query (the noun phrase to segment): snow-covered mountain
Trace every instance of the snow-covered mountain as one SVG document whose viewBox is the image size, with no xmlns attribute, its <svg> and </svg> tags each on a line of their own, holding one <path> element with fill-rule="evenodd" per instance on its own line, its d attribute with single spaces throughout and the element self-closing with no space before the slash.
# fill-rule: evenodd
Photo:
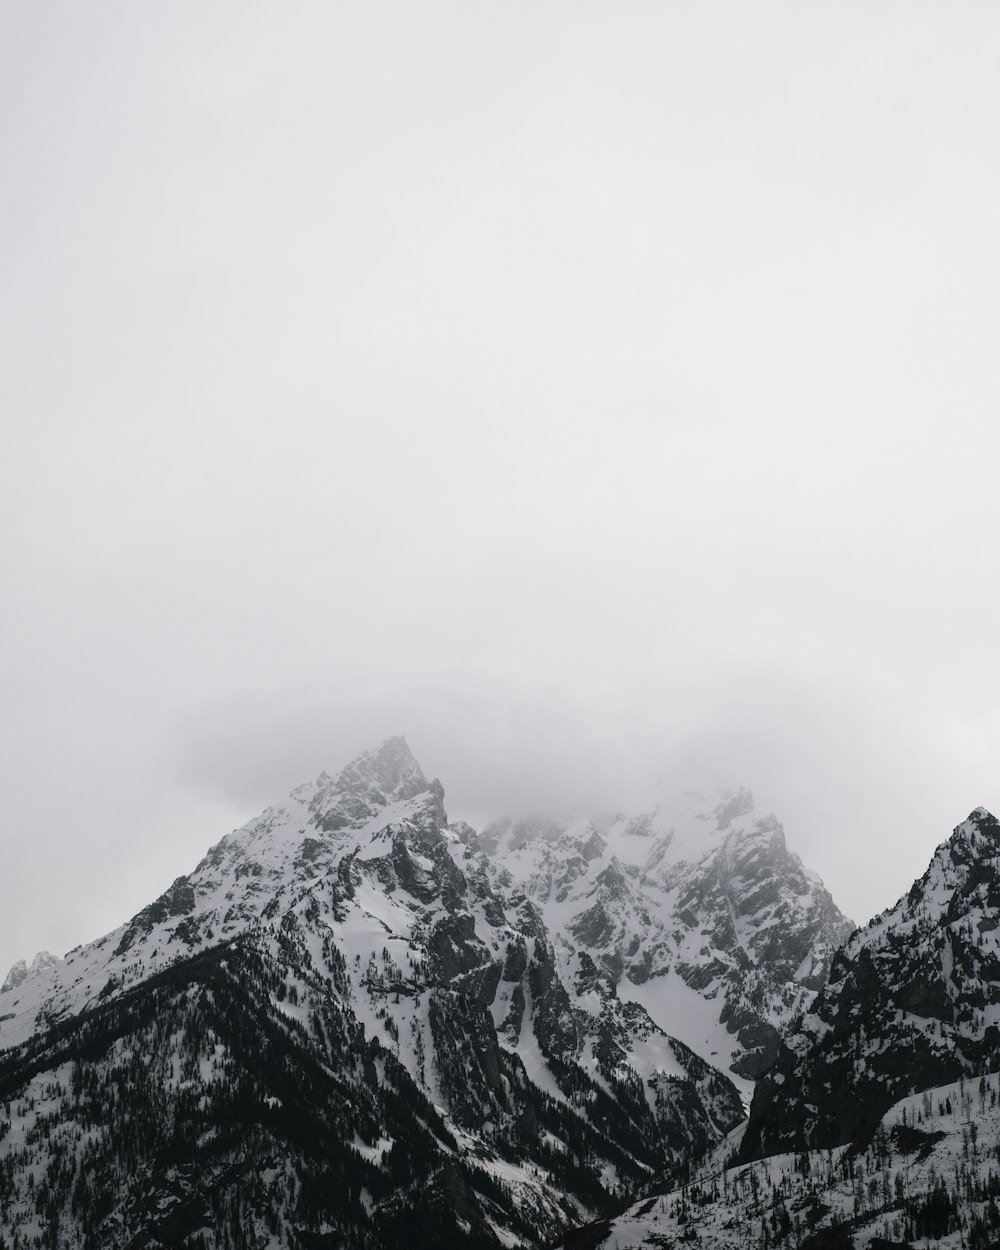
<svg viewBox="0 0 1000 1250">
<path fill-rule="evenodd" d="M 927 871 L 896 904 L 854 934 L 833 959 L 829 980 L 784 1039 L 776 1065 L 757 1084 L 749 1121 L 700 1162 L 689 1184 L 650 1194 L 618 1218 L 578 1231 L 560 1244 L 579 1250 L 600 1244 L 634 1250 L 686 1242 L 717 1250 L 753 1247 L 806 1250 L 886 1249 L 909 1246 L 986 1249 L 1000 1243 L 1000 864 L 1000 821 L 978 807 L 935 852 Z"/>
<path fill-rule="evenodd" d="M 738 1092 L 726 1076 L 661 1026 L 640 1003 L 616 996 L 598 943 L 567 961 L 552 912 L 496 869 L 469 827 L 448 825 L 440 782 L 426 779 L 402 739 L 391 739 L 332 777 L 325 774 L 214 846 L 195 870 L 116 931 L 65 956 L 14 967 L 0 996 L 0 1170 L 0 1234 L 10 1248 L 65 1246 L 356 1247 L 529 1245 L 603 1210 L 637 1187 L 685 1166 L 743 1119 Z M 606 906 L 628 904 L 611 886 L 619 861 L 604 848 L 587 863 L 599 868 Z"/>
<path fill-rule="evenodd" d="M 688 795 L 639 815 L 607 817 L 563 826 L 550 821 L 502 820 L 469 839 L 471 852 L 479 851 L 480 869 L 501 899 L 526 898 L 538 911 L 553 940 L 561 980 L 598 1014 L 626 1001 L 642 1005 L 653 1020 L 711 1062 L 727 1069 L 749 1096 L 755 1079 L 774 1062 L 782 1034 L 825 982 L 833 954 L 855 927 L 837 908 L 820 880 L 786 847 L 783 828 L 773 814 L 758 812 L 748 789 L 717 798 Z"/>
</svg>

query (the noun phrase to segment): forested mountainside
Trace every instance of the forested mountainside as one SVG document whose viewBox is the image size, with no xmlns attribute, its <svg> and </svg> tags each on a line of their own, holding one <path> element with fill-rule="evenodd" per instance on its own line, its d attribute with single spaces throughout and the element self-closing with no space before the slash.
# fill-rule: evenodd
<svg viewBox="0 0 1000 1250">
<path fill-rule="evenodd" d="M 524 823 L 502 822 L 481 833 L 448 822 L 441 783 L 426 778 L 402 739 L 391 739 L 332 777 L 324 774 L 213 847 L 198 867 L 118 930 L 67 955 L 15 965 L 0 992 L 0 1231 L 7 1247 L 161 1247 L 250 1248 L 542 1246 L 568 1228 L 618 1208 L 629 1195 L 682 1176 L 745 1118 L 740 1092 L 718 1064 L 735 1063 L 743 1095 L 790 1020 L 822 982 L 836 938 L 848 927 L 821 886 L 787 850 L 777 821 L 755 815 L 746 792 L 708 806 L 596 821 L 531 836 Z"/>
<path fill-rule="evenodd" d="M 559 1241 L 571 1250 L 657 1250 L 685 1246 L 707 1250 L 905 1250 L 909 1247 L 985 1250 L 997 1244 L 1000 1232 L 1000 1076 L 990 1073 L 922 1091 L 895 1102 L 862 1141 L 825 1149 L 783 1152 L 742 1164 L 735 1161 L 745 1129 L 741 1126 L 719 1150 L 703 1161 L 690 1183 L 640 1200 L 616 1219 L 602 1221 Z"/>
</svg>

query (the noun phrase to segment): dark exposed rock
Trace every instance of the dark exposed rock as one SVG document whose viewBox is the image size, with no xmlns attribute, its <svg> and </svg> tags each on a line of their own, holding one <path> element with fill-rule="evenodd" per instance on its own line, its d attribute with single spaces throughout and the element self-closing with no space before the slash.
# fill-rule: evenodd
<svg viewBox="0 0 1000 1250">
<path fill-rule="evenodd" d="M 188 878 L 179 876 L 172 884 L 169 889 L 155 901 L 136 915 L 126 929 L 115 951 L 116 956 L 122 954 L 130 948 L 138 937 L 148 933 L 157 925 L 172 917 L 184 916 L 194 910 L 196 903 L 194 890 Z"/>
</svg>

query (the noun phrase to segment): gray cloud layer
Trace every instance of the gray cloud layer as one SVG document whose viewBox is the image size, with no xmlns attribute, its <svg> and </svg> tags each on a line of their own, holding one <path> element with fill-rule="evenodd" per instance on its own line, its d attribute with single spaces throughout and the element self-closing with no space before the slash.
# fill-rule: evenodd
<svg viewBox="0 0 1000 1250">
<path fill-rule="evenodd" d="M 993 65 L 1000 15 L 979 5 L 560 5 L 105 5 L 87 8 L 5 5 L 0 11 L 0 215 L 0 559 L 8 608 L 0 620 L 1 965 L 44 945 L 62 950 L 115 924 L 197 860 L 208 843 L 301 780 L 392 733 L 404 732 L 459 816 L 522 807 L 578 810 L 643 802 L 654 784 L 752 784 L 785 820 L 789 838 L 858 919 L 896 899 L 952 825 L 980 802 L 998 808 L 995 515 L 1000 88 Z"/>
</svg>

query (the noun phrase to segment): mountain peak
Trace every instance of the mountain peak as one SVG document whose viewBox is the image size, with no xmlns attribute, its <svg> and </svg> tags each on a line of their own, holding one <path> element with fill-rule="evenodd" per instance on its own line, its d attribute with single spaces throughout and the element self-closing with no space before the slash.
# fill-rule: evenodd
<svg viewBox="0 0 1000 1250">
<path fill-rule="evenodd" d="M 395 736 L 385 740 L 375 749 L 363 752 L 343 768 L 335 778 L 326 773 L 320 774 L 311 806 L 316 823 L 327 832 L 342 828 L 368 817 L 375 811 L 390 804 L 407 800 L 429 791 L 443 802 L 444 792 L 439 780 L 428 781 L 403 736 Z"/>
<path fill-rule="evenodd" d="M 396 801 L 414 797 L 428 788 L 428 781 L 403 736 L 387 738 L 377 748 L 362 753 L 341 770 L 335 784 L 342 791 L 356 794 L 363 791 L 381 793 L 387 801 Z"/>
<path fill-rule="evenodd" d="M 30 966 L 23 959 L 18 961 L 11 967 L 5 980 L 0 988 L 0 993 L 8 992 L 17 988 L 27 979 L 41 972 L 62 962 L 58 957 L 44 950 L 37 953 Z"/>
<path fill-rule="evenodd" d="M 22 959 L 15 962 L 11 967 L 2 985 L 0 985 L 0 993 L 6 993 L 18 987 L 26 979 L 28 972 L 28 966 L 26 960 Z"/>
<path fill-rule="evenodd" d="M 986 807 L 978 806 L 972 811 L 964 822 L 956 828 L 955 833 L 967 828 L 974 831 L 1000 838 L 1000 822 Z"/>
<path fill-rule="evenodd" d="M 939 846 L 925 876 L 915 885 L 933 881 L 936 873 L 947 869 L 958 872 L 967 871 L 973 865 L 981 861 L 995 858 L 1000 850 L 1000 822 L 983 806 L 974 809 L 965 820 L 954 828 L 950 837 Z"/>
<path fill-rule="evenodd" d="M 751 790 L 745 786 L 733 792 L 724 792 L 721 796 L 722 801 L 716 806 L 713 813 L 716 817 L 718 831 L 725 831 L 734 819 L 752 812 L 754 808 L 754 798 Z"/>
</svg>

